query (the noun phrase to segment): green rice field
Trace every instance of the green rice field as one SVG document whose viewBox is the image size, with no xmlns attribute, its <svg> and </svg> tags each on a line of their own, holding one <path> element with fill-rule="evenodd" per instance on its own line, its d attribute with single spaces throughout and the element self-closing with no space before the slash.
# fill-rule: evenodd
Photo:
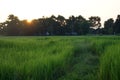
<svg viewBox="0 0 120 80">
<path fill-rule="evenodd" d="M 43 36 L 39 37 L 35 36 L 26 36 L 20 37 L 15 36 L 3 37 L 1 35 L 0 40 L 0 80 L 120 80 L 120 37 L 118 36 Z"/>
</svg>

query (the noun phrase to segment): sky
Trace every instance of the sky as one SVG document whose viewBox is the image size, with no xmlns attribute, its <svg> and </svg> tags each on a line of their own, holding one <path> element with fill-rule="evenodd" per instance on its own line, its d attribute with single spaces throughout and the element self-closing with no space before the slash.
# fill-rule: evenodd
<svg viewBox="0 0 120 80">
<path fill-rule="evenodd" d="M 110 18 L 112 18 L 116 19 L 117 15 L 120 14 L 120 0 L 0 0 L 0 22 L 2 22 L 6 20 L 8 16 L 8 15 L 13 14 L 19 18 L 20 20 L 27 19 L 29 20 L 36 19 L 40 18 L 44 16 L 46 17 L 50 17 L 52 15 L 56 15 L 54 16 L 60 15 L 65 16 L 63 17 L 67 18 L 72 15 L 76 16 L 81 15 L 85 18 L 87 19 L 91 16 L 97 16 L 101 17 L 102 22 Z"/>
</svg>

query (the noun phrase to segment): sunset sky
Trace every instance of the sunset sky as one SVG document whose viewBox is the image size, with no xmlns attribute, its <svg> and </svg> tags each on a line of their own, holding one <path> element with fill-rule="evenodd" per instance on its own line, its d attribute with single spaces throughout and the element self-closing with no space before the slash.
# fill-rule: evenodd
<svg viewBox="0 0 120 80">
<path fill-rule="evenodd" d="M 14 15 L 19 17 L 19 19 L 28 19 L 30 20 L 36 18 L 41 18 L 43 16 L 48 16 L 48 17 L 52 15 L 52 14 L 56 16 L 60 14 L 61 15 L 62 15 L 67 18 L 72 15 L 76 16 L 81 15 L 87 19 L 89 18 L 87 17 L 94 16 L 100 16 L 102 20 L 102 22 L 108 19 L 109 18 L 114 18 L 114 19 L 116 18 L 119 13 L 120 15 L 120 0 L 0 0 L 0 22 L 5 21 L 7 18 L 9 14 L 14 14 Z"/>
</svg>

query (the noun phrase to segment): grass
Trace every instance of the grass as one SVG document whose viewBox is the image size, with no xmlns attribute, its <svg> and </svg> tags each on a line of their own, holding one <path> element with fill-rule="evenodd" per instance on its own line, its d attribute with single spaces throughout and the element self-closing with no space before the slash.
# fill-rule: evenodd
<svg viewBox="0 0 120 80">
<path fill-rule="evenodd" d="M 34 39 L 28 38 L 5 38 L 7 39 L 0 40 L 0 63 L 1 61 L 0 70 L 0 79 L 3 80 L 40 80 L 38 79 L 47 80 L 51 80 L 55 79 L 61 75 L 62 75 L 65 73 L 64 71 L 65 67 L 66 69 L 67 63 L 71 57 L 72 53 L 72 47 L 69 42 L 70 41 L 63 42 L 62 40 L 60 41 L 56 39 L 50 38 L 32 38 Z M 58 73 L 58 75 L 55 74 Z"/>
<path fill-rule="evenodd" d="M 120 43 L 118 40 L 117 44 L 107 47 L 107 48 L 101 58 L 100 73 L 100 80 L 120 80 Z"/>
<path fill-rule="evenodd" d="M 30 36 L 32 37 L 0 37 L 0 80 L 120 80 L 120 76 L 119 78 L 120 73 L 119 69 L 120 59 L 119 55 L 120 51 L 119 47 L 120 43 L 120 37 L 116 36 L 92 36 L 94 37 L 88 36 L 79 36 L 81 37 L 76 36 L 72 36 L 66 37 L 68 36 L 50 37 L 34 37 Z"/>
</svg>

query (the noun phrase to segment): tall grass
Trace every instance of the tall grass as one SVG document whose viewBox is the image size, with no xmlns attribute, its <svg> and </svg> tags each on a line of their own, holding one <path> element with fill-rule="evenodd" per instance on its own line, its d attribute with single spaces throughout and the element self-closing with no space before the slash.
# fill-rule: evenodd
<svg viewBox="0 0 120 80">
<path fill-rule="evenodd" d="M 73 36 L 69 37 L 63 36 L 65 37 L 0 37 L 0 80 L 60 80 L 78 80 L 76 79 L 83 80 L 97 80 L 95 79 L 102 80 L 120 80 L 120 76 L 119 78 L 120 72 L 120 48 L 119 50 L 120 44 L 120 37 L 109 36 L 104 36 L 100 37 L 96 36 L 96 37 L 87 36 L 83 36 L 77 37 L 79 36 Z"/>
<path fill-rule="evenodd" d="M 91 49 L 92 53 L 96 55 L 96 54 L 100 56 L 100 63 L 99 63 L 100 65 L 99 70 L 101 71 L 98 71 L 98 80 L 120 80 L 120 40 L 119 42 L 120 38 L 120 37 L 116 36 L 118 37 L 111 36 L 113 37 L 110 36 L 108 37 L 99 37 L 93 38 L 91 39 L 92 45 L 90 51 Z"/>
<path fill-rule="evenodd" d="M 72 47 L 70 42 L 68 41 L 58 41 L 61 39 L 47 38 L 6 38 L 4 39 L 0 39 L 0 80 L 55 80 L 60 76 L 64 74 L 65 74 L 65 70 L 67 67 L 69 61 L 72 56 Z"/>
<path fill-rule="evenodd" d="M 106 49 L 104 54 L 101 58 L 100 73 L 100 80 L 120 80 L 120 43 L 119 42 L 115 45 L 113 45 L 106 48 L 108 49 Z"/>
</svg>

